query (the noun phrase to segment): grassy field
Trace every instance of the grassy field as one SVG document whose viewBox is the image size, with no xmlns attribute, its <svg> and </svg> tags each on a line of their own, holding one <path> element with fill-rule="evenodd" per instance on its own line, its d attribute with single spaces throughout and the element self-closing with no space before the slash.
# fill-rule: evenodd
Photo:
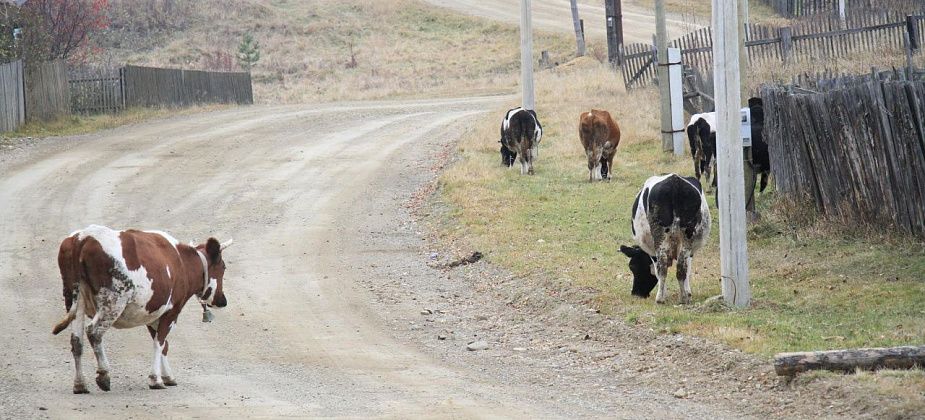
<svg viewBox="0 0 925 420">
<path fill-rule="evenodd" d="M 678 305 L 678 282 L 669 280 L 670 305 L 658 306 L 653 301 L 630 297 L 631 278 L 626 259 L 618 250 L 621 244 L 631 245 L 630 208 L 636 193 L 647 176 L 669 172 L 692 173 L 690 157 L 675 157 L 660 150 L 657 102 L 652 89 L 625 93 L 618 77 L 590 59 L 571 69 L 537 75 L 537 110 L 545 129 L 535 176 L 527 177 L 499 165 L 497 124 L 503 109 L 475 123 L 459 145 L 460 160 L 441 177 L 441 196 L 452 208 L 446 240 L 461 242 L 487 254 L 490 260 L 526 277 L 551 278 L 596 291 L 596 306 L 632 324 L 712 338 L 742 350 L 764 356 L 783 351 L 893 345 L 920 343 L 925 333 L 925 245 L 909 238 L 836 228 L 807 214 L 797 227 L 777 209 L 773 187 L 757 200 L 763 219 L 748 230 L 753 303 L 751 309 L 732 311 L 703 302 L 720 293 L 717 222 L 708 243 L 694 260 L 693 305 Z M 611 110 L 621 127 L 622 133 L 613 182 L 589 184 L 584 155 L 577 137 L 577 116 L 592 107 Z"/>
<path fill-rule="evenodd" d="M 476 95 L 511 91 L 519 71 L 519 33 L 517 27 L 442 11 L 413 0 L 390 0 L 371 2 L 356 0 L 333 1 L 317 0 L 204 0 L 196 5 L 171 9 L 162 13 L 184 19 L 177 28 L 149 23 L 150 15 L 138 16 L 129 14 L 131 7 L 126 6 L 121 29 L 112 32 L 104 42 L 109 62 L 192 68 L 206 67 L 217 53 L 234 54 L 243 34 L 251 31 L 260 44 L 262 57 L 253 69 L 256 100 L 265 103 L 294 103 L 316 101 Z M 536 33 L 535 51 L 548 50 L 556 60 L 568 59 L 574 48 L 567 35 Z M 142 0 L 142 3 L 159 4 L 157 0 Z"/>
</svg>

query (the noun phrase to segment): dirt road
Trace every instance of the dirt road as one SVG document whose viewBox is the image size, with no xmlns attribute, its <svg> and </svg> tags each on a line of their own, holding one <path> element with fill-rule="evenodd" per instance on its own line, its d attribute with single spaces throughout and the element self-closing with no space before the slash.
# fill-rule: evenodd
<svg viewBox="0 0 925 420">
<path fill-rule="evenodd" d="M 54 417 L 59 418 L 350 416 L 419 417 L 551 417 L 594 416 L 639 417 L 641 407 L 647 415 L 730 417 L 724 408 L 671 399 L 670 391 L 641 388 L 618 392 L 606 386 L 608 369 L 573 377 L 561 369 L 551 369 L 541 358 L 509 357 L 510 352 L 466 352 L 466 337 L 422 343 L 404 319 L 421 308 L 407 289 L 409 283 L 439 288 L 461 288 L 427 265 L 427 250 L 403 205 L 422 184 L 432 179 L 432 160 L 465 130 L 466 121 L 501 104 L 498 98 L 433 101 L 243 108 L 151 122 L 76 138 L 50 139 L 0 156 L 0 418 Z M 171 337 L 171 360 L 180 386 L 160 392 L 147 389 L 151 343 L 145 330 L 111 330 L 105 338 L 112 366 L 113 391 L 106 393 L 93 388 L 91 395 L 71 395 L 73 364 L 66 335 L 52 336 L 49 329 L 64 314 L 56 258 L 58 242 L 69 232 L 89 224 L 166 229 L 183 241 L 234 237 L 235 245 L 226 251 L 228 308 L 216 311 L 216 322 L 204 325 L 194 304 L 187 307 Z M 85 353 L 85 373 L 92 376 L 95 361 Z M 444 356 L 432 351 L 437 342 Z"/>
<path fill-rule="evenodd" d="M 520 23 L 520 2 L 516 0 L 424 0 L 429 3 L 463 13 L 501 21 L 516 25 Z M 536 30 L 556 31 L 574 33 L 569 0 L 533 0 L 533 25 Z M 624 39 L 626 43 L 644 43 L 651 44 L 655 30 L 655 19 L 652 11 L 630 4 L 623 5 L 624 26 Z M 605 12 L 602 2 L 587 4 L 579 1 L 579 15 L 585 22 L 585 31 L 588 36 L 601 39 L 606 37 Z M 676 37 L 697 28 L 693 18 L 685 19 L 675 16 L 668 18 L 669 32 L 670 37 Z"/>
</svg>

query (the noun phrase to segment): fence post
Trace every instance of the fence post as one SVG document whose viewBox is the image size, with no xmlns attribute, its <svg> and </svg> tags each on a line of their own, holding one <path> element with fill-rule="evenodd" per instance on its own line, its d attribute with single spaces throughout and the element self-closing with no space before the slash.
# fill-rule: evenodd
<svg viewBox="0 0 925 420">
<path fill-rule="evenodd" d="M 792 55 L 792 27 L 781 27 L 779 31 L 781 46 L 782 57 L 784 62 L 787 63 L 791 61 Z"/>
<path fill-rule="evenodd" d="M 904 34 L 906 61 L 907 66 L 906 70 L 906 74 L 907 80 L 913 80 L 913 42 L 909 32 Z"/>
<path fill-rule="evenodd" d="M 846 0 L 838 0 L 838 14 L 842 29 L 843 28 L 845 28 L 846 20 Z"/>
<path fill-rule="evenodd" d="M 121 108 L 124 109 L 126 108 L 126 103 L 125 80 L 125 68 L 120 66 L 119 71 L 119 84 L 121 104 Z"/>
<path fill-rule="evenodd" d="M 909 46 L 912 50 L 916 50 L 920 49 L 919 40 L 918 28 L 916 20 L 918 20 L 914 16 L 910 15 L 906 15 L 906 23 L 907 33 L 909 41 Z"/>
</svg>

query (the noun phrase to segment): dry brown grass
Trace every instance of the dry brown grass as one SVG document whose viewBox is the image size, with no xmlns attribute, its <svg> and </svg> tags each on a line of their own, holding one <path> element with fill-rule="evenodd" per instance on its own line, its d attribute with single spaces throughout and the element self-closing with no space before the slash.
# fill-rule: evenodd
<svg viewBox="0 0 925 420">
<path fill-rule="evenodd" d="M 388 0 L 373 2 L 358 0 L 329 1 L 321 0 L 288 1 L 228 0 L 205 0 L 198 3 L 197 14 L 184 29 L 167 34 L 155 33 L 149 37 L 157 42 L 144 44 L 147 38 L 137 37 L 124 48 L 112 49 L 113 61 L 125 61 L 133 64 L 184 67 L 200 67 L 203 57 L 218 51 L 234 53 L 244 31 L 251 31 L 260 43 L 262 58 L 254 69 L 255 95 L 259 102 L 300 102 L 324 100 L 369 99 L 447 95 L 476 95 L 488 93 L 510 92 L 519 71 L 519 34 L 516 27 L 458 15 L 423 5 L 415 0 Z M 535 39 L 535 51 L 549 50 L 557 61 L 571 54 L 573 48 L 566 35 L 538 33 Z"/>
<path fill-rule="evenodd" d="M 680 17 L 685 20 L 702 25 L 709 26 L 712 12 L 712 0 L 666 0 L 666 9 L 667 13 Z M 750 22 L 757 24 L 783 26 L 789 25 L 789 20 L 782 17 L 775 12 L 768 6 L 762 2 L 757 0 L 750 0 L 749 4 Z M 632 0 L 632 3 L 646 9 L 654 10 L 654 0 Z"/>
</svg>

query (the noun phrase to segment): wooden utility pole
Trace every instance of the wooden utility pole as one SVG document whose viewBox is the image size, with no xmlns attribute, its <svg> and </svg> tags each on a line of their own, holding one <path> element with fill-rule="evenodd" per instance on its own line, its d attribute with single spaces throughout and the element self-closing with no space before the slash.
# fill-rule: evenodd
<svg viewBox="0 0 925 420">
<path fill-rule="evenodd" d="M 586 53 L 586 47 L 583 30 L 580 19 L 577 4 L 577 0 L 571 0 L 571 11 L 576 38 L 577 48 L 577 56 L 584 56 Z"/>
<path fill-rule="evenodd" d="M 665 5 L 665 0 L 655 0 L 656 28 L 656 41 L 657 71 L 660 101 L 661 107 L 661 127 L 663 151 L 671 151 L 674 149 L 673 144 L 673 132 L 671 116 L 671 98 L 668 63 L 668 40 Z"/>
<path fill-rule="evenodd" d="M 535 110 L 534 86 L 533 79 L 532 37 L 531 0 L 521 0 L 521 52 L 522 88 L 522 107 L 528 110 Z"/>
<path fill-rule="evenodd" d="M 622 65 L 619 55 L 619 48 L 623 45 L 624 39 L 623 40 L 622 4 L 622 0 L 604 0 L 605 6 L 605 15 L 607 32 L 608 54 L 608 61 L 612 64 Z"/>
<path fill-rule="evenodd" d="M 746 74 L 749 67 L 749 58 L 746 44 L 747 38 L 747 33 L 746 31 L 749 24 L 749 0 L 739 0 L 738 19 L 738 31 L 740 67 L 742 74 Z"/>
<path fill-rule="evenodd" d="M 724 300 L 728 305 L 741 308 L 749 305 L 751 295 L 748 276 L 748 257 L 747 253 L 743 149 L 740 129 L 741 87 L 740 71 L 738 9 L 736 1 L 712 0 L 714 37 L 713 44 L 715 102 L 716 106 L 718 183 L 721 277 Z"/>
</svg>

